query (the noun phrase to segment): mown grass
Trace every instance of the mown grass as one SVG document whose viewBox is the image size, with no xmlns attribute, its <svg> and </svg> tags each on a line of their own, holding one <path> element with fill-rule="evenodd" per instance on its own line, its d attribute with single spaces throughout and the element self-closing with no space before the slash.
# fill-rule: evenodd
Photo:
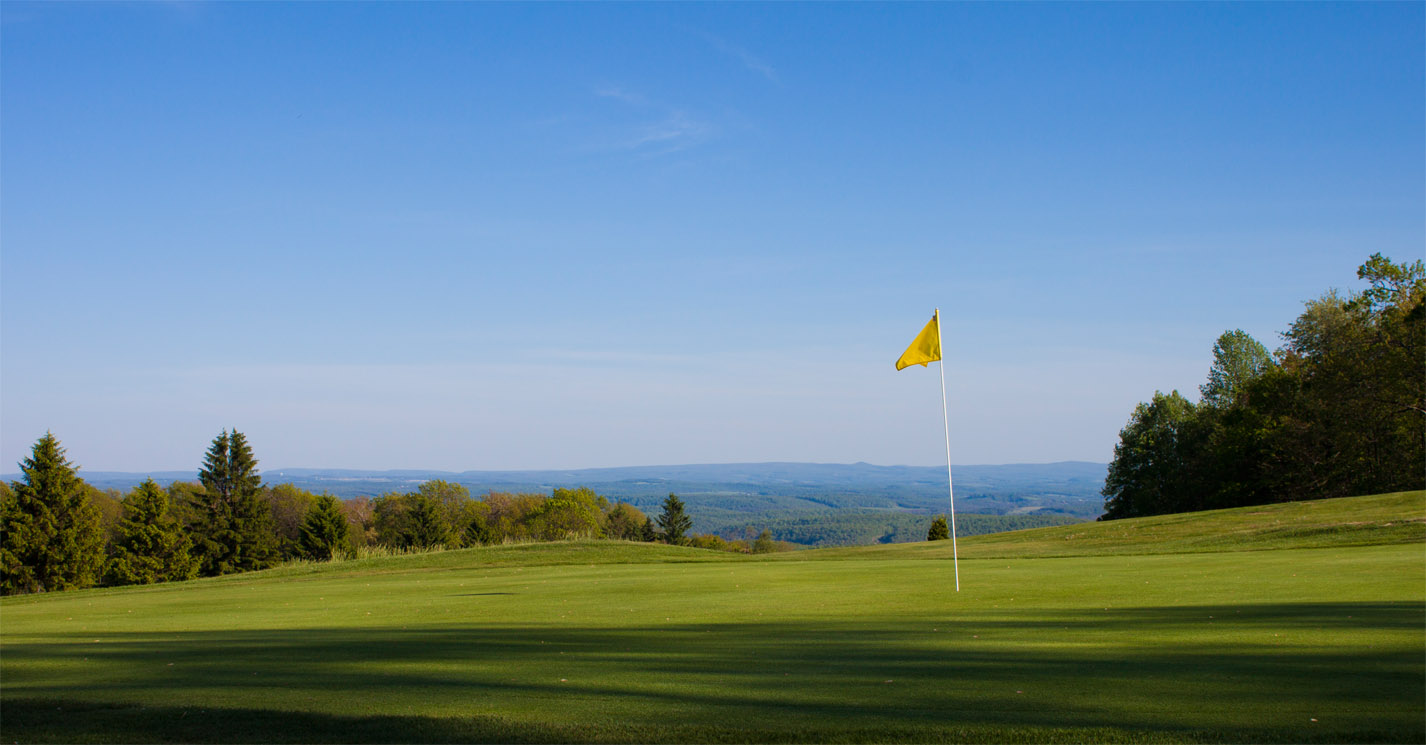
<svg viewBox="0 0 1426 745">
<path fill-rule="evenodd" d="M 1227 552 L 1416 543 L 1426 542 L 1426 490 L 1349 498 L 1287 503 L 1044 528 L 971 537 L 960 544 L 962 558 L 1012 558 Z M 817 550 L 818 558 L 864 557 L 891 555 L 906 558 L 949 558 L 952 550 L 948 542 L 922 543 L 905 546 L 876 546 Z M 800 552 L 795 558 L 812 558 Z"/>
<path fill-rule="evenodd" d="M 1197 532 L 1187 517 L 1031 531 L 1017 538 L 1028 556 L 1046 556 L 1057 540 L 1090 555 L 1024 559 L 994 555 L 1016 543 L 1003 535 L 965 541 L 961 593 L 952 591 L 950 564 L 926 544 L 749 557 L 661 546 L 605 543 L 522 545 L 315 565 L 183 584 L 10 598 L 0 603 L 0 737 L 7 741 L 133 742 L 1083 742 L 1419 742 L 1426 738 L 1426 562 L 1421 543 L 1392 528 L 1423 518 L 1420 493 L 1202 515 Z M 1376 520 L 1380 545 L 1333 545 L 1310 526 Z M 1230 547 L 1277 550 L 1211 551 L 1208 534 L 1241 527 Z M 1372 531 L 1348 530 L 1352 541 L 1369 541 Z M 1067 539 L 1052 532 L 1079 529 L 1086 534 Z"/>
</svg>

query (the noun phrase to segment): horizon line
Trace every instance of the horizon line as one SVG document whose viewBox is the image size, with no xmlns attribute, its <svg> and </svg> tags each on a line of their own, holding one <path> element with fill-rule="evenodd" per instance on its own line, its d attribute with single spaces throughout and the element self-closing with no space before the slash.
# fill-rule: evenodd
<svg viewBox="0 0 1426 745">
<path fill-rule="evenodd" d="M 944 468 L 945 464 L 920 465 L 916 464 L 877 464 L 864 461 L 846 462 L 798 461 L 735 461 L 731 462 L 678 463 L 560 468 L 486 468 L 458 471 L 436 468 L 392 468 L 378 469 L 368 468 L 299 466 L 259 470 L 259 474 L 281 474 L 288 471 L 341 471 L 376 474 L 387 473 L 430 473 L 455 475 L 491 473 L 576 472 L 621 470 L 627 469 L 757 466 L 797 465 L 826 466 L 868 466 L 880 468 Z M 1069 459 L 1055 461 L 951 464 L 950 468 L 970 468 L 1078 464 L 1108 467 L 1108 463 Z M 76 467 L 76 472 L 82 473 L 129 475 L 189 473 L 197 474 L 200 469 L 150 469 L 127 471 Z M 22 475 L 21 471 L 0 473 L 3 478 Z"/>
</svg>

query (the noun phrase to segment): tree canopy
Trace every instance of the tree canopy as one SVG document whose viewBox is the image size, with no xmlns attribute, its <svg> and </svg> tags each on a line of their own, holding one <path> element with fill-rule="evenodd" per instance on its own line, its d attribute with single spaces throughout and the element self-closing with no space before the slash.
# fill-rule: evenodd
<svg viewBox="0 0 1426 745">
<path fill-rule="evenodd" d="M 179 523 L 170 513 L 168 494 L 150 478 L 130 492 L 122 502 L 123 513 L 119 523 L 113 553 L 106 568 L 105 584 L 115 585 L 142 584 L 190 579 L 197 574 L 197 562 L 191 554 L 191 541 Z"/>
<path fill-rule="evenodd" d="M 1214 346 L 1214 361 L 1197 406 L 1174 392 L 1139 405 L 1122 432 L 1104 487 L 1106 519 L 1202 509 L 1417 489 L 1426 487 L 1426 268 L 1421 260 L 1399 265 L 1375 253 L 1357 271 L 1370 286 L 1355 295 L 1331 291 L 1309 302 L 1283 335 L 1284 344 L 1273 356 L 1240 329 L 1224 333 Z"/>
<path fill-rule="evenodd" d="M 300 553 L 303 557 L 316 560 L 330 559 L 345 548 L 349 539 L 350 527 L 337 499 L 328 493 L 318 496 L 310 508 L 300 529 L 298 544 Z"/>
<path fill-rule="evenodd" d="M 104 539 L 98 512 L 88 498 L 86 486 L 65 456 L 65 451 L 53 434 L 47 433 L 34 444 L 30 457 L 21 462 L 22 480 L 11 484 L 10 492 L 0 504 L 0 590 L 7 594 L 69 589 L 91 586 L 99 580 L 104 558 Z"/>
<path fill-rule="evenodd" d="M 671 544 L 681 544 L 685 539 L 685 535 L 692 525 L 691 518 L 686 514 L 684 504 L 675 494 L 670 493 L 662 504 L 662 511 L 657 520 L 661 538 Z"/>
<path fill-rule="evenodd" d="M 205 456 L 198 478 L 204 490 L 197 508 L 198 518 L 194 531 L 202 575 L 209 576 L 265 568 L 277 557 L 276 538 L 268 505 L 261 497 L 262 486 L 256 459 L 242 432 L 224 430 L 212 443 Z"/>
</svg>

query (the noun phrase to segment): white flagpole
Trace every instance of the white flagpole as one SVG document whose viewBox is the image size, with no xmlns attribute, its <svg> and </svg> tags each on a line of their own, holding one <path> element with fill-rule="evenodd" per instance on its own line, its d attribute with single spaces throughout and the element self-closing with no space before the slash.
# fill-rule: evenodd
<svg viewBox="0 0 1426 745">
<path fill-rule="evenodd" d="M 945 358 L 945 350 L 942 338 L 939 316 L 939 310 L 937 307 L 935 314 L 938 338 L 938 346 L 941 350 L 941 362 L 940 369 L 943 404 L 943 421 L 945 426 L 948 490 L 950 501 L 951 533 L 953 544 L 953 559 L 955 574 L 956 591 L 959 592 L 960 587 L 959 583 L 958 552 L 956 542 L 956 526 L 955 521 L 953 484 L 951 467 L 948 415 L 948 409 L 944 374 Z"/>
</svg>

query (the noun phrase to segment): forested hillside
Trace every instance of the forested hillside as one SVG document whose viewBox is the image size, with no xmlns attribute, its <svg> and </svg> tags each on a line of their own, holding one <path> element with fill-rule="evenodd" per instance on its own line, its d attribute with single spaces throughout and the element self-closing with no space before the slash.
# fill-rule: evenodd
<svg viewBox="0 0 1426 745">
<path fill-rule="evenodd" d="M 194 480 L 170 480 L 165 486 L 148 477 L 125 493 L 87 483 L 51 432 L 39 439 L 14 482 L 0 484 L 0 593 L 19 594 L 104 585 L 146 584 L 253 571 L 296 559 L 319 560 L 396 552 L 438 550 L 516 542 L 600 539 L 653 542 L 746 553 L 790 550 L 798 546 L 901 542 L 927 539 L 934 515 L 898 509 L 837 509 L 836 505 L 855 503 L 850 497 L 782 497 L 752 494 L 722 495 L 716 506 L 693 507 L 670 491 L 657 500 L 620 501 L 581 486 L 538 492 L 487 491 L 474 496 L 465 485 L 439 479 L 405 479 L 403 489 L 341 499 L 330 493 L 314 493 L 291 483 L 264 483 L 252 448 L 241 432 L 224 430 L 212 443 Z M 1041 515 L 963 516 L 963 535 L 1071 522 L 1072 518 L 1047 513 Z"/>
<path fill-rule="evenodd" d="M 492 492 L 547 493 L 553 489 L 587 486 L 612 499 L 623 500 L 643 508 L 654 508 L 670 491 L 689 501 L 695 519 L 711 521 L 698 529 L 712 529 L 740 515 L 780 512 L 806 512 L 827 509 L 879 509 L 936 512 L 947 509 L 946 474 L 944 466 L 882 466 L 869 464 L 753 463 L 653 466 L 546 471 L 475 471 L 457 472 L 430 470 L 372 471 L 341 469 L 275 469 L 264 474 L 268 484 L 289 484 L 308 491 L 329 493 L 347 498 L 410 490 L 430 479 L 461 485 L 474 495 Z M 1023 514 L 1041 512 L 1091 519 L 1102 513 L 1105 466 L 1099 463 L 1063 462 L 1042 464 L 958 465 L 954 468 L 957 510 L 987 514 Z M 86 480 L 97 487 L 127 490 L 151 476 L 160 484 L 196 479 L 196 472 L 127 473 L 85 472 Z"/>
<path fill-rule="evenodd" d="M 1273 354 L 1241 329 L 1222 334 L 1214 348 L 1214 363 L 1196 404 L 1174 390 L 1139 405 L 1122 432 L 1104 487 L 1106 519 L 1417 489 L 1426 485 L 1426 268 L 1421 261 L 1398 265 L 1376 253 L 1357 272 L 1370 286 L 1359 294 L 1330 291 L 1310 302 L 1283 335 L 1284 345 Z"/>
</svg>

